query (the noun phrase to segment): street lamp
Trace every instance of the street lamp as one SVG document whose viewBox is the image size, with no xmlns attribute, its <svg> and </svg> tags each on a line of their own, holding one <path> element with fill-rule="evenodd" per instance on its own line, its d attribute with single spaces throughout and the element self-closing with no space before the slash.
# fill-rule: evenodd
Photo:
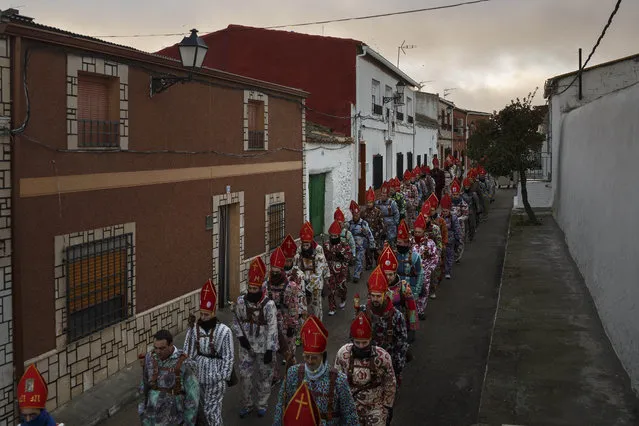
<svg viewBox="0 0 639 426">
<path fill-rule="evenodd" d="M 181 82 L 191 81 L 193 77 L 193 71 L 197 69 L 201 68 L 208 49 L 208 47 L 202 38 L 198 37 L 196 29 L 192 29 L 191 33 L 188 37 L 184 37 L 178 46 L 181 61 L 183 67 L 189 70 L 188 76 L 184 77 L 180 77 L 171 75 L 165 76 L 152 76 L 150 86 L 150 94 L 151 98 L 155 94 L 163 92 L 176 83 Z"/>
<path fill-rule="evenodd" d="M 404 96 L 405 86 L 406 86 L 404 82 L 400 80 L 396 85 L 396 91 L 393 96 L 389 97 L 383 97 L 383 104 L 385 104 L 391 101 L 394 101 L 395 105 L 399 106 L 404 105 Z"/>
</svg>

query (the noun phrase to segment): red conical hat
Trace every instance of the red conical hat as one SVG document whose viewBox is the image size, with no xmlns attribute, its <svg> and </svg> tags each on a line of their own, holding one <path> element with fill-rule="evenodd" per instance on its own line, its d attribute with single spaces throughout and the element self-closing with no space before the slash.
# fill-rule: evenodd
<svg viewBox="0 0 639 426">
<path fill-rule="evenodd" d="M 425 229 L 426 227 L 426 223 L 425 216 L 421 213 L 420 212 L 417 218 L 414 223 L 414 228 L 417 229 Z"/>
<path fill-rule="evenodd" d="M 410 180 L 412 175 L 410 171 L 407 169 L 406 169 L 403 175 L 403 179 L 406 180 Z"/>
<path fill-rule="evenodd" d="M 433 193 L 431 193 L 431 194 L 427 200 L 427 202 L 430 206 L 430 210 L 436 210 L 439 204 L 439 200 L 435 194 Z M 430 216 L 430 211 L 428 213 Z"/>
<path fill-rule="evenodd" d="M 420 167 L 416 167 L 413 169 L 412 176 L 416 179 L 418 179 L 420 176 L 421 172 L 421 168 Z"/>
<path fill-rule="evenodd" d="M 451 198 L 448 194 L 444 194 L 442 197 L 441 204 L 442 209 L 450 210 L 452 206 L 452 202 Z"/>
<path fill-rule="evenodd" d="M 389 183 L 385 181 L 382 185 L 381 188 L 381 193 L 385 195 L 388 195 L 390 189 L 390 185 Z"/>
<path fill-rule="evenodd" d="M 282 420 L 282 426 L 319 426 L 321 422 L 320 412 L 309 389 L 306 381 L 302 381 L 285 408 Z"/>
<path fill-rule="evenodd" d="M 388 282 L 386 277 L 384 273 L 378 265 L 373 271 L 369 277 L 367 282 L 368 288 L 368 293 L 386 293 L 388 289 Z"/>
<path fill-rule="evenodd" d="M 397 191 L 401 189 L 401 180 L 400 182 L 399 178 L 395 177 L 393 181 L 393 186 L 395 189 Z"/>
<path fill-rule="evenodd" d="M 472 183 L 470 178 L 467 177 L 463 180 L 463 184 L 464 188 L 470 188 L 471 185 L 472 187 Z"/>
<path fill-rule="evenodd" d="M 432 163 L 434 168 L 439 168 L 439 162 L 438 158 L 433 158 Z"/>
<path fill-rule="evenodd" d="M 328 233 L 331 235 L 340 235 L 342 231 L 342 227 L 338 221 L 336 219 L 331 225 L 328 230 Z"/>
<path fill-rule="evenodd" d="M 394 272 L 396 271 L 398 266 L 398 262 L 396 257 L 393 251 L 390 246 L 386 246 L 383 251 L 378 260 L 378 264 L 383 272 L 391 271 Z"/>
<path fill-rule="evenodd" d="M 17 389 L 19 408 L 45 409 L 45 407 L 48 395 L 48 388 L 42 376 L 34 364 L 30 364 L 27 368 L 20 380 Z"/>
<path fill-rule="evenodd" d="M 306 242 L 312 242 L 314 239 L 314 231 L 311 224 L 307 220 L 303 225 L 300 232 L 300 238 L 303 243 Z"/>
<path fill-rule="evenodd" d="M 450 186 L 451 192 L 454 195 L 456 195 L 460 193 L 461 189 L 459 182 L 457 179 L 454 179 L 451 184 Z"/>
<path fill-rule="evenodd" d="M 353 215 L 360 212 L 360 207 L 358 203 L 353 200 L 351 200 L 349 208 Z"/>
<path fill-rule="evenodd" d="M 291 259 L 295 257 L 296 252 L 297 248 L 297 244 L 290 234 L 286 236 L 286 237 L 282 243 L 280 247 L 281 247 L 284 255 L 287 259 Z"/>
<path fill-rule="evenodd" d="M 423 168 L 423 174 L 428 175 L 432 174 L 431 173 L 430 167 L 426 165 L 424 165 Z"/>
<path fill-rule="evenodd" d="M 350 329 L 350 336 L 355 339 L 368 339 L 372 338 L 372 326 L 369 319 L 364 313 L 360 311 L 355 318 L 352 323 Z"/>
<path fill-rule="evenodd" d="M 208 279 L 201 289 L 200 296 L 200 311 L 203 311 L 211 313 L 215 312 L 216 308 L 217 300 L 217 295 L 214 283 L 213 283 L 212 279 Z"/>
<path fill-rule="evenodd" d="M 366 202 L 374 202 L 376 197 L 375 196 L 375 192 L 373 188 L 372 187 L 368 187 L 370 188 L 366 191 Z"/>
<path fill-rule="evenodd" d="M 343 222 L 345 221 L 345 217 L 344 214 L 338 206 L 334 214 L 334 220 L 338 221 Z"/>
<path fill-rule="evenodd" d="M 326 352 L 328 332 L 324 325 L 315 315 L 312 315 L 307 318 L 302 327 L 300 333 L 303 345 L 303 353 L 320 354 Z"/>
<path fill-rule="evenodd" d="M 252 260 L 250 264 L 250 268 L 248 274 L 248 286 L 262 287 L 265 278 L 266 270 L 266 266 L 264 262 L 259 255 Z"/>
<path fill-rule="evenodd" d="M 409 228 L 408 227 L 404 219 L 401 219 L 397 229 L 397 240 L 408 240 L 410 236 Z"/>
<path fill-rule="evenodd" d="M 281 247 L 277 247 L 273 252 L 270 257 L 270 266 L 276 268 L 283 269 L 285 265 L 286 259 L 286 257 Z"/>
</svg>

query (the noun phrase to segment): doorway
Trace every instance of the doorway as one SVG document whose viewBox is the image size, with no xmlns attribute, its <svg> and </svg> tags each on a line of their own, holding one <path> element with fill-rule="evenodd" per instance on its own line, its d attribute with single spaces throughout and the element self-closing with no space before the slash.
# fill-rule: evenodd
<svg viewBox="0 0 639 426">
<path fill-rule="evenodd" d="M 225 307 L 228 300 L 236 300 L 240 293 L 240 220 L 239 215 L 240 211 L 238 202 L 233 204 L 221 205 L 218 210 L 218 246 L 219 250 L 217 267 L 218 305 L 221 308 Z"/>
<path fill-rule="evenodd" d="M 361 205 L 365 204 L 365 194 L 367 189 L 366 182 L 366 145 L 364 142 L 360 142 L 359 147 L 359 171 L 358 194 L 358 203 Z"/>
<path fill-rule="evenodd" d="M 311 224 L 316 235 L 321 234 L 324 229 L 325 203 L 325 186 L 326 174 L 314 174 L 309 176 L 309 213 Z"/>
</svg>

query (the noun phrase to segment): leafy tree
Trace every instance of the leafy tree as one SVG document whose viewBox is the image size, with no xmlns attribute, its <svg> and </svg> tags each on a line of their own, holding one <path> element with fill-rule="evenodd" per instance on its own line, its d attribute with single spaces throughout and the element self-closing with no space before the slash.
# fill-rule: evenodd
<svg viewBox="0 0 639 426">
<path fill-rule="evenodd" d="M 526 170 L 538 167 L 538 156 L 545 136 L 538 131 L 545 118 L 545 110 L 531 105 L 537 89 L 525 98 L 513 100 L 499 112 L 494 112 L 489 119 L 478 123 L 474 132 L 468 140 L 468 154 L 470 158 L 478 162 L 490 173 L 495 176 L 506 176 L 515 171 L 519 173 L 522 197 L 524 207 L 530 221 L 537 223 L 536 217 L 529 203 L 526 182 Z"/>
</svg>

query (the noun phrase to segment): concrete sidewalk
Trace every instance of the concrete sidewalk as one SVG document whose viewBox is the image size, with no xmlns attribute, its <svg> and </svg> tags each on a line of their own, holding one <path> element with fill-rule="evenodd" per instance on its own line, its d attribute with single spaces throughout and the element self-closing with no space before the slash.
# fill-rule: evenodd
<svg viewBox="0 0 639 426">
<path fill-rule="evenodd" d="M 518 215 L 512 216 L 498 306 L 477 423 L 489 425 L 503 424 L 556 426 L 580 425 L 606 426 L 639 424 L 638 401 L 630 386 L 629 378 L 622 367 L 605 333 L 588 290 L 564 243 L 564 236 L 550 214 L 540 216 L 542 226 L 525 226 Z"/>
</svg>

